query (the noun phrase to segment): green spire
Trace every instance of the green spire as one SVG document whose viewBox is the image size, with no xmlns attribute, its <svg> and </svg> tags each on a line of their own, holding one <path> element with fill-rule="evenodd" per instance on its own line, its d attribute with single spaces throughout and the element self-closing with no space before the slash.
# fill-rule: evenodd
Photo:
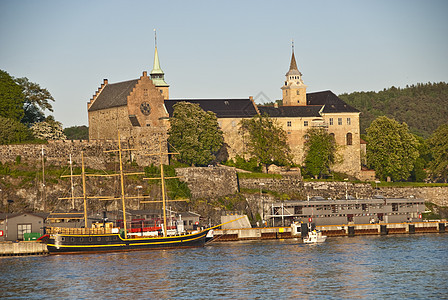
<svg viewBox="0 0 448 300">
<path fill-rule="evenodd" d="M 160 67 L 160 64 L 158 55 L 157 46 L 155 48 L 154 60 L 154 64 L 153 69 L 150 74 L 153 82 L 156 87 L 169 86 L 165 81 L 164 78 L 164 73 Z"/>
<path fill-rule="evenodd" d="M 160 67 L 160 64 L 158 55 L 157 46 L 155 48 L 154 60 L 153 69 L 150 74 L 164 74 Z"/>
</svg>

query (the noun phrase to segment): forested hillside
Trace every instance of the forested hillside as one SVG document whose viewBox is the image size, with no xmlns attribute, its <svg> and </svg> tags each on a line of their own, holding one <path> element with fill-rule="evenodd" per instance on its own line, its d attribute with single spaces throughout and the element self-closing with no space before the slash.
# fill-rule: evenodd
<svg viewBox="0 0 448 300">
<path fill-rule="evenodd" d="M 375 118 L 383 115 L 401 122 L 407 122 L 411 132 L 427 139 L 440 125 L 448 123 L 448 84 L 444 82 L 439 83 L 432 83 L 412 85 L 405 88 L 398 88 L 392 87 L 379 92 L 357 92 L 339 95 L 340 98 L 358 109 L 362 112 L 360 120 L 361 124 L 361 132 L 365 134 L 365 130 Z"/>
</svg>

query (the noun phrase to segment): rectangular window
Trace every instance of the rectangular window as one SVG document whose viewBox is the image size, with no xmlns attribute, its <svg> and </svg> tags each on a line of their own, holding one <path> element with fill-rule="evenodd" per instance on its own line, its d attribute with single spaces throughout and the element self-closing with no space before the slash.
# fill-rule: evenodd
<svg viewBox="0 0 448 300">
<path fill-rule="evenodd" d="M 308 126 L 308 121 L 304 121 L 304 125 L 305 127 Z"/>
<path fill-rule="evenodd" d="M 17 231 L 17 236 L 18 240 L 23 240 L 25 232 L 26 233 L 31 233 L 31 224 L 18 224 Z"/>
<path fill-rule="evenodd" d="M 338 118 L 338 125 L 342 125 L 342 118 Z"/>
<path fill-rule="evenodd" d="M 292 126 L 292 122 L 291 121 L 287 121 L 287 126 L 290 127 Z"/>
<path fill-rule="evenodd" d="M 345 120 L 347 121 L 347 125 L 351 125 L 351 120 L 352 119 L 348 118 Z"/>
<path fill-rule="evenodd" d="M 333 118 L 330 118 L 329 120 L 329 124 L 332 125 L 333 125 Z"/>
</svg>

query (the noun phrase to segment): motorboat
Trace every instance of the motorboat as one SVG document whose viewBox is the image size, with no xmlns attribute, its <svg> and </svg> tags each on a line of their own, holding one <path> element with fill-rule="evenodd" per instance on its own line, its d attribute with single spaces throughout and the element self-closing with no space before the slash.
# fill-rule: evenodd
<svg viewBox="0 0 448 300">
<path fill-rule="evenodd" d="M 303 237 L 303 242 L 306 243 L 310 244 L 313 243 L 321 243 L 326 241 L 327 236 L 323 235 L 322 236 L 322 231 L 318 230 L 315 230 L 308 232 L 308 236 L 304 238 Z"/>
</svg>

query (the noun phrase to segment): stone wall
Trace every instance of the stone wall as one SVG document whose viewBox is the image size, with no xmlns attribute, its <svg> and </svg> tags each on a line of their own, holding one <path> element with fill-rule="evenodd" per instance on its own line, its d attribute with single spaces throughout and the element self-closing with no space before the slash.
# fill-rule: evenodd
<svg viewBox="0 0 448 300">
<path fill-rule="evenodd" d="M 448 206 L 448 187 L 408 187 L 404 188 L 392 187 L 384 187 L 376 189 L 370 184 L 364 183 L 334 182 L 302 182 L 297 178 L 294 177 L 286 178 L 278 179 L 265 178 L 257 179 L 239 179 L 240 188 L 255 189 L 259 189 L 268 190 L 291 195 L 294 194 L 300 199 L 305 199 L 308 197 L 320 196 L 326 198 L 339 199 L 343 199 L 348 195 L 359 198 L 369 198 L 377 194 L 390 198 L 410 198 L 408 197 L 422 198 L 426 201 L 431 202 L 440 206 Z M 260 186 L 260 183 L 265 184 Z"/>
<path fill-rule="evenodd" d="M 104 151 L 118 149 L 118 142 L 110 140 L 76 141 L 68 140 L 61 140 L 57 141 L 50 141 L 46 144 L 0 145 L 0 162 L 4 163 L 9 162 L 14 162 L 19 155 L 22 162 L 41 162 L 43 148 L 46 164 L 61 165 L 61 166 L 68 165 L 70 154 L 74 165 L 81 166 L 81 152 L 84 152 L 84 162 L 86 167 L 97 169 L 104 169 L 106 163 L 117 161 L 117 155 L 112 153 L 105 153 Z M 135 134 L 136 138 L 131 138 L 121 142 L 123 149 L 136 149 L 132 151 L 124 151 L 122 156 L 124 161 L 134 161 L 141 166 L 146 166 L 152 163 L 158 164 L 160 160 L 160 156 L 146 156 L 150 153 L 160 153 L 160 141 L 166 140 L 166 131 L 162 130 L 143 128 L 144 133 L 136 132 Z M 167 152 L 166 143 L 162 143 L 162 151 Z M 163 155 L 163 162 L 167 164 L 167 156 Z"/>
<path fill-rule="evenodd" d="M 184 177 L 179 180 L 187 182 L 192 194 L 192 198 L 213 198 L 236 193 L 238 190 L 236 172 L 234 168 L 220 167 L 192 167 L 190 168 L 180 168 L 176 169 L 177 175 Z"/>
</svg>

